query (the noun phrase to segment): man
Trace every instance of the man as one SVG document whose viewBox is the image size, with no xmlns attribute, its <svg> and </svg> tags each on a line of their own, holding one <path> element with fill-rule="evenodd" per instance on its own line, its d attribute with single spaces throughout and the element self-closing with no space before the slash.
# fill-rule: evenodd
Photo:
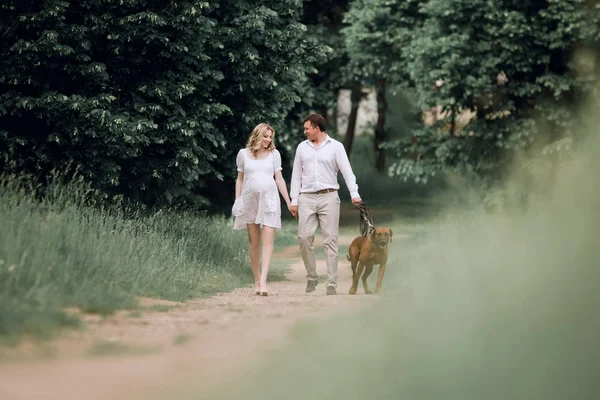
<svg viewBox="0 0 600 400">
<path fill-rule="evenodd" d="M 329 295 L 336 294 L 338 262 L 338 246 L 340 203 L 338 191 L 337 173 L 341 171 L 354 205 L 361 202 L 355 178 L 348 157 L 342 144 L 327 135 L 325 118 L 318 114 L 309 114 L 304 121 L 304 130 L 307 140 L 300 143 L 296 150 L 292 173 L 290 192 L 291 200 L 290 212 L 298 219 L 298 236 L 302 258 L 307 272 L 307 293 L 315 290 L 318 280 L 313 242 L 317 226 L 321 226 L 323 237 L 328 276 L 325 292 Z"/>
</svg>

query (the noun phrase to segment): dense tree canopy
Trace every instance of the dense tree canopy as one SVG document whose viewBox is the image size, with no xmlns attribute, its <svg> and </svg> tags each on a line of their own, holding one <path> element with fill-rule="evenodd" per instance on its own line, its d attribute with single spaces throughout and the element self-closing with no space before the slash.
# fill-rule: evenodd
<svg viewBox="0 0 600 400">
<path fill-rule="evenodd" d="M 232 172 L 232 152 L 244 143 L 251 128 L 262 121 L 281 122 L 298 99 L 301 89 L 319 54 L 314 41 L 306 37 L 304 25 L 299 23 L 303 2 L 295 0 L 259 1 L 186 1 L 116 0 L 49 1 L 11 0 L 0 4 L 0 133 L 1 169 L 6 172 L 26 172 L 43 178 L 49 171 L 75 168 L 98 187 L 110 193 L 119 193 L 151 204 L 167 202 L 175 198 L 202 200 L 200 193 L 210 198 L 214 191 L 205 185 Z"/>
<path fill-rule="evenodd" d="M 185 0 L 164 2 L 149 0 L 6 0 L 0 6 L 0 172 L 28 173 L 43 183 L 50 171 L 77 171 L 99 189 L 153 205 L 179 201 L 220 204 L 231 198 L 234 156 L 254 125 L 265 121 L 275 125 L 285 162 L 285 149 L 292 149 L 301 137 L 301 118 L 312 110 L 325 114 L 333 128 L 338 90 L 351 88 L 354 112 L 364 83 L 376 87 L 380 114 L 375 131 L 375 147 L 389 149 L 398 156 L 388 171 L 402 178 L 423 181 L 436 172 L 449 170 L 472 171 L 480 175 L 496 175 L 521 150 L 574 142 L 576 138 L 573 128 L 583 101 L 597 90 L 600 40 L 600 8 L 591 0 L 426 0 L 304 0 L 220 0 L 212 2 Z M 419 112 L 437 110 L 432 121 L 417 124 L 407 137 L 392 140 L 386 134 L 387 94 L 397 91 L 410 98 Z M 378 159 L 378 169 L 384 169 L 386 160 Z"/>
</svg>

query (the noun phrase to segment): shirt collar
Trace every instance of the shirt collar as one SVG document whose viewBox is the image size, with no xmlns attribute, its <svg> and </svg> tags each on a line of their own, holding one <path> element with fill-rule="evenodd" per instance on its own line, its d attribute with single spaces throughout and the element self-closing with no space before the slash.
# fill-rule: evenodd
<svg viewBox="0 0 600 400">
<path fill-rule="evenodd" d="M 332 138 L 327 134 L 326 133 L 326 138 L 324 142 L 322 143 L 324 144 L 328 142 L 331 142 Z M 314 145 L 307 139 L 304 141 L 309 145 L 314 148 Z"/>
</svg>

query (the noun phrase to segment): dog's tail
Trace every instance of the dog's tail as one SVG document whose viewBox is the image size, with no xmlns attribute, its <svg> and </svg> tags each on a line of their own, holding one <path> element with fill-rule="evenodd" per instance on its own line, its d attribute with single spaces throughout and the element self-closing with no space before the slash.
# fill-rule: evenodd
<svg viewBox="0 0 600 400">
<path fill-rule="evenodd" d="M 349 252 L 346 257 L 348 261 L 351 261 Z"/>
</svg>

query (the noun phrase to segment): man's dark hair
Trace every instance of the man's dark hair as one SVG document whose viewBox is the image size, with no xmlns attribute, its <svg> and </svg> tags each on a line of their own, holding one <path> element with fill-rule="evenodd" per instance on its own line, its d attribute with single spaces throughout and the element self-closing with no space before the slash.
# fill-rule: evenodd
<svg viewBox="0 0 600 400">
<path fill-rule="evenodd" d="M 304 120 L 304 122 L 309 121 L 313 127 L 318 126 L 321 131 L 325 132 L 326 130 L 326 122 L 324 118 L 319 114 L 309 114 Z"/>
</svg>

